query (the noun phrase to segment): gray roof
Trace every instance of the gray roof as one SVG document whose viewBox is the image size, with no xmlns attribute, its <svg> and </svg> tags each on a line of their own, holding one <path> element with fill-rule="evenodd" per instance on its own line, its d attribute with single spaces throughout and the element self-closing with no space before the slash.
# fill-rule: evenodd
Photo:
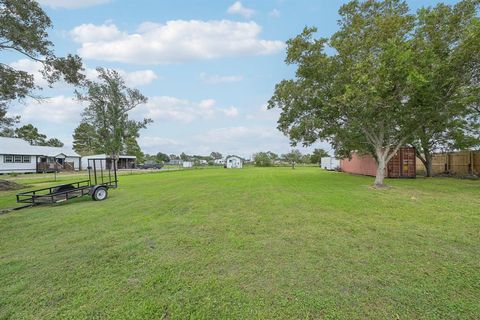
<svg viewBox="0 0 480 320">
<path fill-rule="evenodd" d="M 16 138 L 0 137 L 0 154 L 30 155 L 45 156 L 54 157 L 58 155 L 62 154 L 68 157 L 79 157 L 81 156 L 71 149 L 66 147 L 35 146 L 31 145 L 26 141 L 22 139 Z"/>
<path fill-rule="evenodd" d="M 85 159 L 93 159 L 98 158 L 96 159 L 101 159 L 110 158 L 105 154 L 99 154 L 95 155 L 91 155 L 82 157 Z M 119 158 L 126 159 L 136 159 L 136 156 L 126 155 L 119 155 Z"/>
</svg>

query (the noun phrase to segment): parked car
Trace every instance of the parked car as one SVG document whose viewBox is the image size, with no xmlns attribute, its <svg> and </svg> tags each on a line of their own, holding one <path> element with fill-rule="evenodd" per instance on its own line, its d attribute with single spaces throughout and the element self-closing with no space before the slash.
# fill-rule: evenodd
<svg viewBox="0 0 480 320">
<path fill-rule="evenodd" d="M 161 169 L 163 166 L 163 164 L 157 163 L 152 161 L 148 161 L 142 164 L 138 164 L 137 167 L 139 169 Z"/>
</svg>

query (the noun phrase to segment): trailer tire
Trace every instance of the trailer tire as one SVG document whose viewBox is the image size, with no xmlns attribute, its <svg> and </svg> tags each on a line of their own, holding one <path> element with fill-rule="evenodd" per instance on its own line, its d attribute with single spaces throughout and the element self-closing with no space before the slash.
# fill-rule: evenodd
<svg viewBox="0 0 480 320">
<path fill-rule="evenodd" d="M 96 188 L 95 188 L 92 195 L 92 199 L 96 201 L 101 201 L 105 200 L 108 196 L 108 193 L 107 188 L 103 187 L 98 187 Z"/>
</svg>

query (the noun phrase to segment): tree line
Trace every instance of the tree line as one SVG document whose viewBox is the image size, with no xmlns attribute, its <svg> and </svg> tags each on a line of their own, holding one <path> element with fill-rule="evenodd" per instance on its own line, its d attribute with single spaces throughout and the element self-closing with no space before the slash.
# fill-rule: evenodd
<svg viewBox="0 0 480 320">
<path fill-rule="evenodd" d="M 252 159 L 255 166 L 262 167 L 270 167 L 287 163 L 291 165 L 294 169 L 296 164 L 320 164 L 321 157 L 330 157 L 329 153 L 323 149 L 316 149 L 310 154 L 303 154 L 297 149 L 293 149 L 289 152 L 285 154 L 280 155 L 270 151 L 264 152 L 259 152 L 254 154 Z"/>
<path fill-rule="evenodd" d="M 19 138 L 24 140 L 35 146 L 40 146 L 63 147 L 64 143 L 57 138 L 47 138 L 46 135 L 39 132 L 38 128 L 37 128 L 31 124 L 27 124 L 17 128 L 10 127 L 6 128 L 0 132 L 0 136 L 5 137 L 15 138 Z"/>
<path fill-rule="evenodd" d="M 189 155 L 183 152 L 179 155 L 163 153 L 159 152 L 153 155 L 149 154 L 142 154 L 140 159 L 137 157 L 139 163 L 147 162 L 163 164 L 170 162 L 172 160 L 178 160 L 187 161 L 198 162 L 202 160 L 207 161 L 208 164 L 213 164 L 215 160 L 222 159 L 223 155 L 219 152 L 211 152 L 210 155 Z"/>
<path fill-rule="evenodd" d="M 378 168 L 374 185 L 381 188 L 384 184 L 384 168 L 400 147 L 411 145 L 416 148 L 418 156 L 425 165 L 429 177 L 432 172 L 432 155 L 434 151 L 477 147 L 480 143 L 480 88 L 480 35 L 479 2 L 475 0 L 463 0 L 454 5 L 439 4 L 412 12 L 403 0 L 367 1 L 351 1 L 340 8 L 339 30 L 327 38 L 317 38 L 315 27 L 306 27 L 301 34 L 287 41 L 287 54 L 285 63 L 297 66 L 295 78 L 278 82 L 268 107 L 282 110 L 278 123 L 278 129 L 288 136 L 294 145 L 300 143 L 307 146 L 319 140 L 329 141 L 338 157 L 349 157 L 352 151 L 369 154 L 375 158 Z"/>
</svg>

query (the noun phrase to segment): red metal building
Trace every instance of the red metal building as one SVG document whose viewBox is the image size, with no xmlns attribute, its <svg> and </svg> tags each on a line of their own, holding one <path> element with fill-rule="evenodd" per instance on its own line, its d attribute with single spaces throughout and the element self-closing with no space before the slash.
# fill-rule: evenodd
<svg viewBox="0 0 480 320">
<path fill-rule="evenodd" d="M 416 174 L 416 155 L 415 148 L 409 147 L 405 147 L 399 149 L 395 155 L 388 163 L 385 170 L 385 176 L 391 178 L 415 178 Z M 355 174 L 374 176 L 376 175 L 377 165 L 375 159 L 369 155 L 361 155 L 357 153 L 352 153 L 351 158 L 342 159 L 340 165 L 342 171 Z"/>
</svg>

